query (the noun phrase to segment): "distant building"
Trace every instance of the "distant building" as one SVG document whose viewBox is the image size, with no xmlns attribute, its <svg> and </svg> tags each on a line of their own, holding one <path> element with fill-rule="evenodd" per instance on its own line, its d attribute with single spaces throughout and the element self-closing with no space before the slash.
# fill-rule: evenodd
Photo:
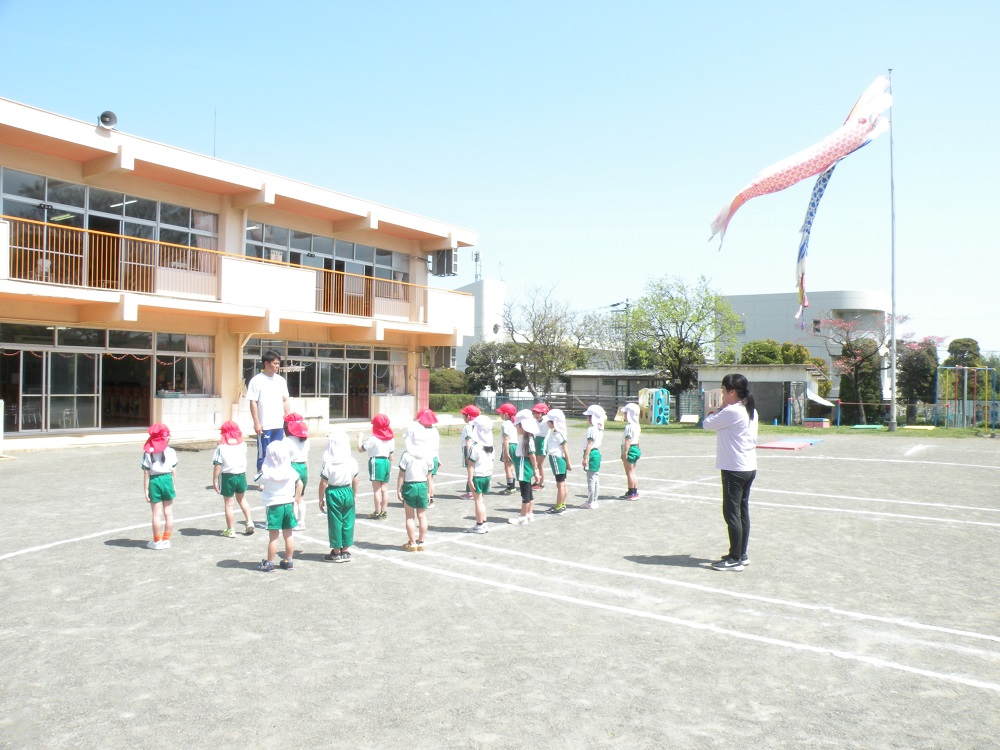
<svg viewBox="0 0 1000 750">
<path fill-rule="evenodd" d="M 805 346 L 813 357 L 822 357 L 832 364 L 832 358 L 824 340 L 814 335 L 819 331 L 822 319 L 860 319 L 865 327 L 884 334 L 891 308 L 891 300 L 887 293 L 879 291 L 843 291 L 812 292 L 808 294 L 810 306 L 805 308 L 799 320 L 794 317 L 799 306 L 797 293 L 786 293 L 725 296 L 727 300 L 740 317 L 743 324 L 741 332 L 737 336 L 737 353 L 742 346 L 751 341 L 771 339 L 781 344 L 787 341 Z M 889 375 L 887 369 L 883 374 L 883 389 L 887 398 L 889 394 Z M 836 398 L 840 379 L 834 375 L 831 398 Z M 883 366 L 887 365 L 889 353 L 886 348 L 882 355 Z"/>
<path fill-rule="evenodd" d="M 501 343 L 509 340 L 504 328 L 504 311 L 506 303 L 507 285 L 504 280 L 484 278 L 455 290 L 471 295 L 474 301 L 473 335 L 465 337 L 460 345 L 453 349 L 451 364 L 443 364 L 438 366 L 448 366 L 463 370 L 466 366 L 466 358 L 469 349 L 474 343 L 489 342 Z"/>
</svg>

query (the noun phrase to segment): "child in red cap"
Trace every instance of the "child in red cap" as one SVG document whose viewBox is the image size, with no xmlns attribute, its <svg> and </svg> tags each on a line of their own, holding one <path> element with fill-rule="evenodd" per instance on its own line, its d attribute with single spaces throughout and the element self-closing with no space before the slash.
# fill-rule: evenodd
<svg viewBox="0 0 1000 750">
<path fill-rule="evenodd" d="M 516 406 L 508 402 L 497 408 L 497 413 L 501 415 L 502 459 L 505 473 L 506 487 L 500 494 L 508 495 L 513 493 L 516 489 L 515 474 L 513 457 L 518 438 L 513 419 L 517 412 Z"/>
<path fill-rule="evenodd" d="M 384 414 L 376 414 L 372 420 L 372 435 L 362 443 L 361 433 L 357 437 L 357 447 L 359 452 L 367 452 L 369 475 L 372 484 L 375 510 L 368 518 L 377 520 L 387 518 L 388 494 L 387 484 L 391 474 L 391 457 L 394 452 L 394 436 L 388 416 Z"/>
<path fill-rule="evenodd" d="M 481 414 L 480 409 L 474 405 L 471 404 L 464 407 L 460 412 L 463 416 L 465 424 L 460 436 L 460 443 L 462 450 L 462 464 L 463 472 L 467 470 L 468 457 L 468 453 L 472 443 L 471 430 L 471 422 Z M 458 496 L 463 499 L 473 499 L 473 489 L 471 484 L 467 483 L 465 491 Z"/>
<path fill-rule="evenodd" d="M 308 479 L 308 470 L 307 466 L 309 446 L 308 439 L 308 428 L 302 415 L 293 412 L 284 416 L 284 439 L 288 444 L 291 464 L 298 474 L 301 484 L 295 500 L 295 512 L 298 530 L 303 530 L 305 526 L 305 507 L 304 494 Z"/>
<path fill-rule="evenodd" d="M 226 528 L 220 533 L 225 537 L 231 538 L 235 536 L 233 505 L 234 497 L 246 519 L 246 535 L 254 534 L 255 527 L 249 507 L 245 499 L 247 487 L 246 475 L 247 465 L 247 451 L 239 425 L 232 421 L 226 421 L 220 427 L 221 436 L 213 457 L 213 488 L 224 497 Z"/>
<path fill-rule="evenodd" d="M 173 524 L 172 503 L 176 496 L 172 476 L 178 461 L 176 453 L 169 445 L 170 433 L 169 429 L 165 424 L 157 423 L 148 428 L 149 437 L 145 443 L 141 465 L 143 472 L 145 501 L 151 505 L 153 540 L 147 544 L 148 548 L 158 550 L 169 548 Z"/>
</svg>

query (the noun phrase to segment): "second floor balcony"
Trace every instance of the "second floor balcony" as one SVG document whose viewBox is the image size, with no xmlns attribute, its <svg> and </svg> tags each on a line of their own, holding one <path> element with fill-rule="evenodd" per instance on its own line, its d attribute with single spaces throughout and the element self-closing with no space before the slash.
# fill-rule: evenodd
<svg viewBox="0 0 1000 750">
<path fill-rule="evenodd" d="M 0 216 L 9 225 L 9 241 L 0 250 L 6 257 L 7 279 L 69 287 L 230 304 L 303 313 L 323 313 L 439 327 L 461 328 L 472 315 L 471 298 L 466 294 L 397 281 L 230 254 L 208 247 L 192 247 L 12 217 Z"/>
</svg>

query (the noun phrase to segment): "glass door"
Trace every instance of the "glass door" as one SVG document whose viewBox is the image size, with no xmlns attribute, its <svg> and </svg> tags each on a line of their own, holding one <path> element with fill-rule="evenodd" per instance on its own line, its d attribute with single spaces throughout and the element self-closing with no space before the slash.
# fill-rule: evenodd
<svg viewBox="0 0 1000 750">
<path fill-rule="evenodd" d="M 49 352 L 48 430 L 60 430 L 98 427 L 99 403 L 99 382 L 100 356 L 95 353 Z"/>
</svg>

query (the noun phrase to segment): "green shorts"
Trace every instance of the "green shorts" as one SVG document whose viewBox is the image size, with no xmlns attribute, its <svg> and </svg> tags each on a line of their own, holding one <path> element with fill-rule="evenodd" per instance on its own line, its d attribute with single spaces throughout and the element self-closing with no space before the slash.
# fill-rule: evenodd
<svg viewBox="0 0 1000 750">
<path fill-rule="evenodd" d="M 598 472 L 601 466 L 601 455 L 599 451 L 595 449 L 592 449 L 589 454 L 589 458 L 587 467 L 587 471 Z"/>
<path fill-rule="evenodd" d="M 426 482 L 404 482 L 402 488 L 401 492 L 404 503 L 411 508 L 420 509 L 424 509 L 428 507 L 428 490 Z"/>
<path fill-rule="evenodd" d="M 563 475 L 567 473 L 567 463 L 563 455 L 550 454 L 549 457 L 550 466 L 554 475 Z"/>
<path fill-rule="evenodd" d="M 535 453 L 537 455 L 544 456 L 546 452 L 547 437 L 536 436 L 534 437 Z"/>
<path fill-rule="evenodd" d="M 488 494 L 491 482 L 491 476 L 483 477 L 473 476 L 472 483 L 473 491 L 477 494 Z"/>
<path fill-rule="evenodd" d="M 626 457 L 627 462 L 635 465 L 641 456 L 641 450 L 639 446 L 634 444 L 629 447 Z"/>
<path fill-rule="evenodd" d="M 222 473 L 220 476 L 220 494 L 224 497 L 233 497 L 236 495 L 246 494 L 247 488 L 246 473 L 236 474 L 230 474 Z"/>
<path fill-rule="evenodd" d="M 391 467 L 391 463 L 388 457 L 377 457 L 369 459 L 369 477 L 371 481 L 388 482 L 390 477 Z"/>
<path fill-rule="evenodd" d="M 516 459 L 516 446 L 513 444 L 509 444 L 509 450 L 508 448 L 509 457 L 512 461 Z"/>
<path fill-rule="evenodd" d="M 291 465 L 297 472 L 302 483 L 304 492 L 308 479 L 308 471 L 307 464 L 303 462 L 292 462 Z"/>
<path fill-rule="evenodd" d="M 152 474 L 149 479 L 149 497 L 151 503 L 158 503 L 162 501 L 174 501 L 176 494 L 172 478 L 172 474 L 162 474 L 154 476 Z"/>
<path fill-rule="evenodd" d="M 297 522 L 295 517 L 294 502 L 272 506 L 268 506 L 266 510 L 267 522 L 267 530 L 276 530 L 293 529 L 297 527 Z"/>
<path fill-rule="evenodd" d="M 433 461 L 433 465 L 430 474 L 435 477 L 439 469 L 440 463 L 438 457 L 434 457 Z"/>
</svg>

